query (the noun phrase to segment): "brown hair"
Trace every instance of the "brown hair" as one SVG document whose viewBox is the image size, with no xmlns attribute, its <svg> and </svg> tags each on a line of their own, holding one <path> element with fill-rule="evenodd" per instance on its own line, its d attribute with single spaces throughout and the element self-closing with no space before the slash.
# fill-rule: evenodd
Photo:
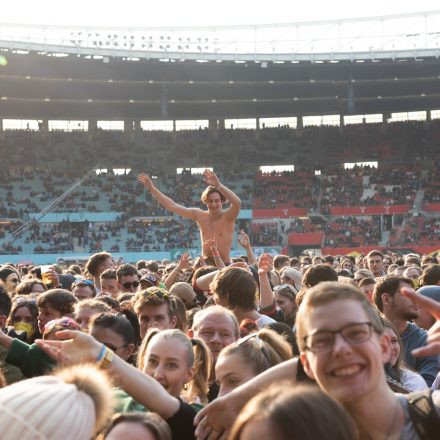
<svg viewBox="0 0 440 440">
<path fill-rule="evenodd" d="M 233 440 L 239 440 L 247 424 L 264 420 L 268 422 L 274 439 L 281 440 L 297 439 L 306 440 L 324 439 L 355 440 L 359 438 L 355 425 L 349 414 L 335 401 L 318 388 L 304 385 L 293 387 L 289 384 L 277 384 L 256 396 L 248 402 L 239 415 L 234 424 L 228 439 Z"/>
<path fill-rule="evenodd" d="M 367 254 L 365 258 L 367 259 L 373 256 L 380 256 L 382 259 L 382 261 L 384 257 L 383 253 L 378 250 L 373 250 L 371 251 Z"/>
<path fill-rule="evenodd" d="M 109 258 L 111 259 L 112 258 L 111 254 L 110 254 L 106 252 L 101 252 L 92 255 L 87 262 L 85 266 L 86 271 L 91 275 L 95 277 L 98 276 L 99 267 Z"/>
<path fill-rule="evenodd" d="M 115 426 L 123 422 L 140 424 L 148 430 L 153 436 L 155 440 L 172 440 L 172 434 L 167 422 L 162 419 L 158 414 L 151 412 L 145 413 L 133 412 L 131 413 L 122 413 L 114 414 L 106 428 L 103 432 L 97 439 L 100 440 L 105 440 Z"/>
<path fill-rule="evenodd" d="M 220 352 L 219 357 L 225 357 L 229 355 L 237 355 L 247 364 L 252 368 L 255 376 L 282 362 L 292 358 L 292 351 L 291 347 L 283 337 L 274 331 L 269 329 L 261 329 L 257 332 L 249 335 L 227 346 Z"/>
<path fill-rule="evenodd" d="M 37 297 L 37 305 L 39 308 L 44 307 L 49 307 L 54 309 L 58 311 L 63 316 L 70 316 L 73 314 L 75 305 L 78 301 L 76 297 L 69 291 L 64 289 L 60 289 L 51 289 L 43 293 Z"/>
<path fill-rule="evenodd" d="M 106 269 L 105 271 L 100 274 L 100 279 L 112 279 L 116 280 L 117 279 L 116 274 L 116 270 L 114 269 Z"/>
<path fill-rule="evenodd" d="M 440 265 L 436 264 L 431 264 L 425 268 L 420 278 L 420 285 L 422 286 L 433 285 L 437 285 L 440 280 Z"/>
<path fill-rule="evenodd" d="M 210 290 L 219 296 L 219 298 L 226 301 L 230 309 L 240 308 L 244 310 L 250 310 L 255 309 L 257 286 L 251 273 L 244 269 L 236 267 L 228 267 L 220 270 L 215 276 L 210 285 Z"/>
<path fill-rule="evenodd" d="M 144 372 L 146 365 L 146 360 L 145 358 L 148 346 L 154 337 L 162 337 L 166 339 L 175 339 L 184 344 L 187 350 L 187 362 L 188 368 L 194 367 L 194 374 L 193 379 L 189 382 L 186 396 L 189 402 L 195 402 L 198 398 L 204 404 L 208 404 L 207 395 L 209 390 L 208 383 L 212 362 L 210 350 L 202 340 L 198 339 L 189 339 L 181 330 L 175 329 L 162 330 L 156 329 L 150 329 L 142 342 L 138 355 L 138 368 Z"/>
<path fill-rule="evenodd" d="M 380 279 L 376 284 L 373 293 L 373 301 L 376 306 L 380 312 L 383 312 L 383 301 L 382 296 L 385 292 L 393 298 L 395 293 L 399 288 L 401 282 L 405 283 L 412 287 L 412 281 L 409 279 L 404 277 L 389 275 Z"/>
<path fill-rule="evenodd" d="M 304 339 L 306 335 L 306 322 L 315 308 L 326 305 L 337 300 L 353 300 L 359 302 L 370 321 L 374 330 L 379 334 L 383 334 L 383 324 L 376 309 L 370 303 L 366 297 L 359 289 L 347 284 L 343 284 L 336 282 L 323 282 L 307 291 L 297 313 L 296 320 L 296 331 L 297 343 L 300 351 L 304 351 L 305 347 L 305 343 Z"/>
<path fill-rule="evenodd" d="M 44 290 L 46 290 L 46 286 L 45 285 L 41 280 L 37 279 L 33 278 L 35 279 L 29 279 L 21 281 L 17 286 L 16 291 L 16 295 L 28 295 L 34 292 L 32 292 L 33 287 L 37 284 L 43 286 Z"/>
<path fill-rule="evenodd" d="M 141 310 L 145 305 L 152 306 L 160 306 L 164 304 L 167 304 L 168 313 L 170 318 L 176 316 L 176 303 L 173 297 L 165 290 L 155 286 L 146 289 L 136 294 L 133 299 L 133 308 L 136 314 L 139 314 Z"/>
<path fill-rule="evenodd" d="M 221 202 L 224 203 L 226 202 L 226 197 L 216 188 L 212 186 L 209 186 L 202 192 L 201 196 L 201 200 L 205 205 L 207 202 L 207 200 L 210 194 L 214 193 L 218 193 L 220 197 Z"/>
</svg>

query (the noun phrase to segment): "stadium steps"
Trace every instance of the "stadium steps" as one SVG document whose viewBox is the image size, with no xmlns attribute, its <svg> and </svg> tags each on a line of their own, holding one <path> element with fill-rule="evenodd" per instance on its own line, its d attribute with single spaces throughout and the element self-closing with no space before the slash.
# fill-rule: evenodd
<svg viewBox="0 0 440 440">
<path fill-rule="evenodd" d="M 413 212 L 418 212 L 416 213 L 422 212 L 423 204 L 424 197 L 425 191 L 424 189 L 421 189 L 417 190 L 414 201 L 413 210 Z"/>
<path fill-rule="evenodd" d="M 390 235 L 390 231 L 382 231 L 380 245 L 383 246 L 387 246 L 387 243 L 388 245 Z"/>
</svg>

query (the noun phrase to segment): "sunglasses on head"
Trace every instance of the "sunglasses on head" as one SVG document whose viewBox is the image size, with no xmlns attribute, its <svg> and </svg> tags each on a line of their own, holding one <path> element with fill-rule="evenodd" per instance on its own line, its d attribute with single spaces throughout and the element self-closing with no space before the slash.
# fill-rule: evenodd
<svg viewBox="0 0 440 440">
<path fill-rule="evenodd" d="M 72 288 L 77 286 L 79 285 L 94 286 L 94 282 L 92 280 L 86 279 L 84 280 L 79 280 L 75 282 L 72 284 Z"/>
<path fill-rule="evenodd" d="M 122 286 L 125 288 L 123 289 L 128 289 L 132 287 L 137 288 L 139 286 L 140 282 L 138 281 L 134 281 L 132 282 L 128 282 L 122 283 Z"/>
</svg>

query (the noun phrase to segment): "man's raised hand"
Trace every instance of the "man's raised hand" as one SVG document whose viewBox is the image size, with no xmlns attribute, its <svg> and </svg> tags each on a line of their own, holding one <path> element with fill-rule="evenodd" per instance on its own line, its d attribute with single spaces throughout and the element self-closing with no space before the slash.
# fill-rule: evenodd
<svg viewBox="0 0 440 440">
<path fill-rule="evenodd" d="M 204 180 L 207 185 L 217 188 L 221 185 L 221 183 L 219 179 L 214 172 L 208 169 L 205 169 L 204 174 Z"/>
<path fill-rule="evenodd" d="M 430 298 L 421 295 L 411 288 L 407 287 L 402 287 L 401 290 L 402 295 L 406 297 L 423 309 L 436 319 L 436 323 L 428 330 L 427 344 L 424 346 L 416 349 L 412 351 L 412 354 L 417 357 L 440 354 L 440 303 Z"/>
<path fill-rule="evenodd" d="M 273 258 L 271 255 L 267 253 L 263 253 L 260 257 L 258 263 L 258 273 L 260 276 L 269 273 L 272 267 Z"/>
<path fill-rule="evenodd" d="M 154 186 L 150 177 L 147 175 L 143 173 L 142 173 L 138 175 L 138 180 L 149 190 L 153 189 Z"/>
</svg>

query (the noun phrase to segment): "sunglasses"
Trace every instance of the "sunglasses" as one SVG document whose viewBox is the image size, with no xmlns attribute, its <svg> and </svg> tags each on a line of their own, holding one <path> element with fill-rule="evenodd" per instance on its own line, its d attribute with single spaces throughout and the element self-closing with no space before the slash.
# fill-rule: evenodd
<svg viewBox="0 0 440 440">
<path fill-rule="evenodd" d="M 86 279 L 85 280 L 81 280 L 77 281 L 72 284 L 72 288 L 78 286 L 84 285 L 89 286 L 94 286 L 94 282 L 92 280 Z"/>
<path fill-rule="evenodd" d="M 122 285 L 124 288 L 125 289 L 130 289 L 131 287 L 136 288 L 140 285 L 140 282 L 138 281 L 134 281 L 132 282 L 128 282 L 122 283 Z"/>
<path fill-rule="evenodd" d="M 129 344 L 125 344 L 121 346 L 117 347 L 113 345 L 108 343 L 104 343 L 105 346 L 112 351 L 115 352 L 120 349 L 123 348 L 127 347 L 128 345 Z"/>
</svg>

